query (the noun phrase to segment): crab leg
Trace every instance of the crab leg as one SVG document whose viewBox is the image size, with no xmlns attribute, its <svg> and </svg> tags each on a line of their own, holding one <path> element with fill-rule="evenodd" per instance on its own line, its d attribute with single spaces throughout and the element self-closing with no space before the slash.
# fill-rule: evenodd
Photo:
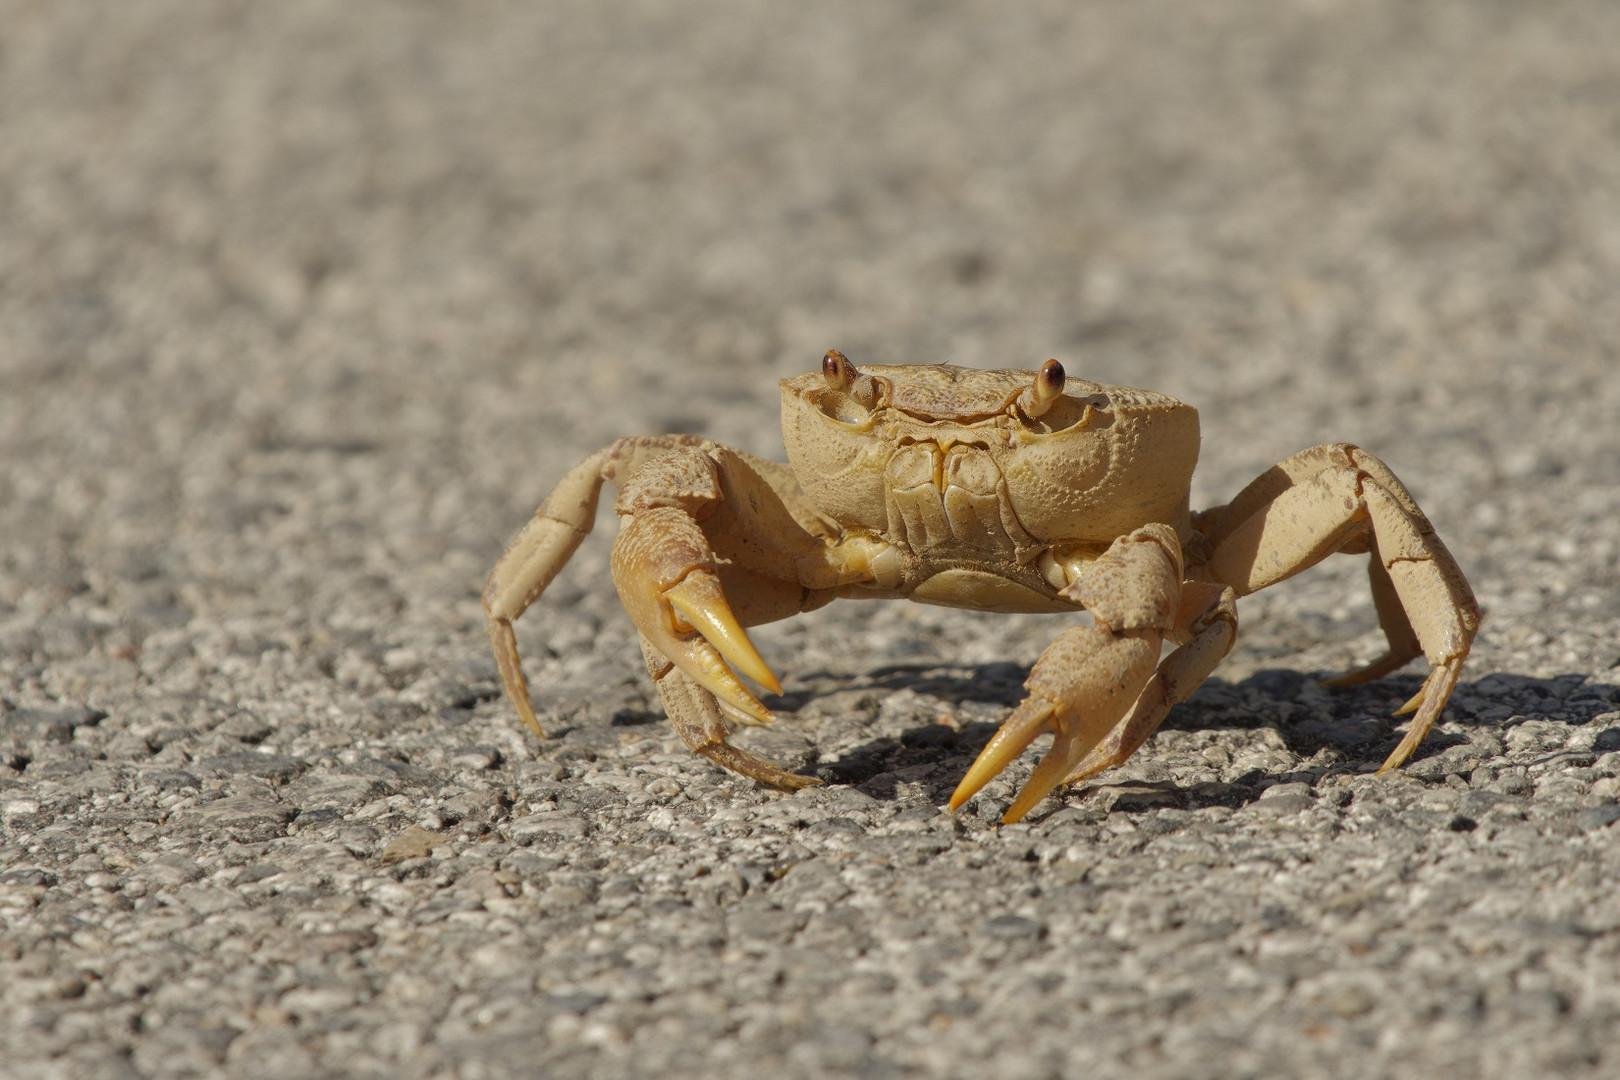
<svg viewBox="0 0 1620 1080">
<path fill-rule="evenodd" d="M 1395 769 L 1409 757 L 1433 725 L 1455 685 L 1479 624 L 1478 606 L 1458 565 L 1401 483 L 1382 461 L 1350 444 L 1332 444 L 1303 451 L 1265 473 L 1228 505 L 1200 517 L 1212 552 L 1202 573 L 1244 595 L 1298 573 L 1335 552 L 1371 552 L 1369 576 L 1378 616 L 1388 642 L 1387 651 L 1367 666 L 1330 681 L 1340 684 L 1360 682 L 1394 671 L 1420 654 L 1428 659 L 1432 670 L 1419 691 L 1400 711 L 1416 711 L 1405 737 L 1379 770 Z"/>
<path fill-rule="evenodd" d="M 585 459 L 567 473 L 509 545 L 491 573 L 482 596 L 493 652 L 506 693 L 523 720 L 537 734 L 544 735 L 531 704 L 512 625 L 542 594 L 591 531 L 602 485 L 636 474 L 645 464 L 662 456 L 707 445 L 706 441 L 694 436 L 675 435 L 621 439 Z M 716 611 L 708 627 L 727 642 L 719 651 L 751 677 L 769 673 L 738 628 L 727 628 L 722 612 Z M 695 586 L 676 597 L 695 613 L 705 606 Z"/>
<path fill-rule="evenodd" d="M 730 770 L 770 786 L 790 790 L 821 784 L 817 778 L 789 772 L 729 744 L 726 740 L 729 728 L 728 718 L 735 718 L 722 701 L 672 663 L 660 649 L 643 636 L 641 643 L 649 675 L 653 678 L 675 731 L 691 750 Z"/>
<path fill-rule="evenodd" d="M 598 494 L 609 473 L 609 462 L 618 443 L 586 458 L 563 477 L 523 529 L 512 540 L 491 573 L 482 596 L 493 653 L 507 694 L 523 721 L 538 735 L 544 735 L 530 702 L 512 624 L 543 592 L 593 528 Z"/>
</svg>

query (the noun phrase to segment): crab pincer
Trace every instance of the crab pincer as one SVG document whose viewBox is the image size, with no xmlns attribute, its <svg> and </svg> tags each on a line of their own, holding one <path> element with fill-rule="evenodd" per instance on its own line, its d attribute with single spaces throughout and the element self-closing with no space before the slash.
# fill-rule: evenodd
<svg viewBox="0 0 1620 1080">
<path fill-rule="evenodd" d="M 629 517 L 613 552 L 613 575 L 621 600 L 635 625 L 654 648 L 699 685 L 714 695 L 734 718 L 745 723 L 770 723 L 773 718 L 768 709 L 737 679 L 732 667 L 774 693 L 781 693 L 780 683 L 758 652 L 730 607 L 713 566 L 713 554 L 696 523 L 679 508 L 653 507 Z"/>
</svg>

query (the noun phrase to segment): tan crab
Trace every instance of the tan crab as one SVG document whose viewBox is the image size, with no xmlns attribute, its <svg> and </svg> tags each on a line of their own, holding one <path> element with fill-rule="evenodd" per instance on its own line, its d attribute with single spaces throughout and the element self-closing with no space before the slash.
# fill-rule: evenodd
<svg viewBox="0 0 1620 1080">
<path fill-rule="evenodd" d="M 1187 493 L 1200 445 L 1197 411 L 1165 395 L 1068 378 L 1055 359 L 1032 373 L 934 365 L 857 368 L 833 350 L 819 371 L 780 382 L 787 467 L 700 438 L 680 435 L 624 438 L 588 457 L 565 476 L 497 562 L 483 595 L 494 653 L 508 696 L 538 734 L 511 624 L 537 599 L 590 531 L 602 483 L 616 482 L 621 530 L 612 550 L 612 574 L 671 722 L 690 749 L 761 783 L 792 790 L 819 781 L 783 770 L 727 743 L 728 725 L 769 723 L 773 716 L 731 669 L 778 694 L 782 689 L 742 628 L 819 607 L 836 597 L 905 598 L 936 604 L 1008 612 L 1091 612 L 1094 624 L 1067 629 L 1043 652 L 1025 684 L 1029 694 L 991 738 L 949 801 L 959 807 L 1045 731 L 1055 738 L 1002 820 L 1015 823 L 1051 791 L 1126 761 L 1230 649 L 1236 630 L 1235 599 L 1298 573 L 1334 552 L 1369 553 L 1370 586 L 1389 648 L 1380 658 L 1333 681 L 1346 685 L 1382 676 L 1424 654 L 1432 670 L 1403 711 L 1417 714 L 1380 771 L 1400 766 L 1424 738 L 1452 691 L 1477 629 L 1478 607 L 1459 567 L 1401 483 L 1380 460 L 1349 444 L 1318 445 L 1269 469 L 1225 506 L 1190 514 Z"/>
</svg>

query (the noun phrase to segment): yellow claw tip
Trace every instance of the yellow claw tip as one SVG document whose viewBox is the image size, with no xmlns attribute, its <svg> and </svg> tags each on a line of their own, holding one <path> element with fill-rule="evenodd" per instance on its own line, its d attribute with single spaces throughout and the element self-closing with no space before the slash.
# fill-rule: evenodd
<svg viewBox="0 0 1620 1080">
<path fill-rule="evenodd" d="M 752 726 L 760 726 L 775 723 L 775 716 L 753 697 L 738 697 L 731 693 L 723 694 L 714 686 L 707 686 L 715 696 L 722 710 L 735 721 Z M 743 690 L 738 683 L 737 690 Z"/>
<path fill-rule="evenodd" d="M 1020 820 L 1061 785 L 1062 774 L 1068 766 L 1063 760 L 1049 756 L 1039 764 L 1002 818 L 1002 824 L 1013 824 Z M 1062 769 L 1052 766 L 1065 765 Z"/>
<path fill-rule="evenodd" d="M 1393 712 L 1393 716 L 1401 716 L 1414 712 L 1421 707 L 1425 699 L 1427 688 L 1426 683 L 1413 697 Z"/>
<path fill-rule="evenodd" d="M 950 809 L 954 811 L 974 796 L 1020 752 L 1022 747 L 1017 748 L 1003 760 L 1001 754 L 991 754 L 992 749 L 997 747 L 994 739 L 985 748 L 959 783 L 952 796 L 949 804 Z"/>
<path fill-rule="evenodd" d="M 683 667 L 687 674 L 716 697 L 722 706 L 734 710 L 736 719 L 744 723 L 761 725 L 773 723 L 774 717 L 767 708 L 752 695 L 718 659 L 715 653 L 710 652 L 708 663 L 703 663 L 701 657 L 697 668 Z"/>
<path fill-rule="evenodd" d="M 1008 825 L 1017 823 L 1033 809 L 1050 792 L 1043 792 L 1039 795 L 1032 798 L 1027 798 L 1025 793 L 1021 792 L 1019 797 L 1001 818 L 1001 824 Z"/>
<path fill-rule="evenodd" d="M 1040 733 L 1051 729 L 1053 708 L 1044 703 L 1031 706 L 1027 701 L 1007 719 L 982 750 L 957 787 L 950 801 L 950 808 L 954 810 L 978 793 L 984 786 L 1017 758 Z"/>
<path fill-rule="evenodd" d="M 713 576 L 705 573 L 692 573 L 664 592 L 664 599 L 713 646 L 720 655 L 738 671 L 775 694 L 783 693 L 780 682 L 762 658 L 731 610 Z"/>
</svg>

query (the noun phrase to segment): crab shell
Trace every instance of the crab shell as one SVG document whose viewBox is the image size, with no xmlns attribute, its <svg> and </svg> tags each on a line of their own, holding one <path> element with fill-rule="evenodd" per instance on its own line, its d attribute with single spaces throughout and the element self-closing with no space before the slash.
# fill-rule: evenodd
<svg viewBox="0 0 1620 1080">
<path fill-rule="evenodd" d="M 862 366 L 861 377 L 872 381 L 846 391 L 833 388 L 820 371 L 781 380 L 783 437 L 792 468 L 812 504 L 847 530 L 883 531 L 890 462 L 899 448 L 928 441 L 938 445 L 945 468 L 982 459 L 979 454 L 949 455 L 951 447 L 964 446 L 986 453 L 1004 482 L 1006 499 L 1020 524 L 1033 538 L 1047 543 L 1106 544 L 1146 522 L 1168 523 L 1185 539 L 1189 533 L 1189 486 L 1200 446 L 1197 410 L 1165 395 L 1067 377 L 1061 394 L 1036 417 L 1027 408 L 1030 371 L 972 369 L 944 366 Z"/>
</svg>

